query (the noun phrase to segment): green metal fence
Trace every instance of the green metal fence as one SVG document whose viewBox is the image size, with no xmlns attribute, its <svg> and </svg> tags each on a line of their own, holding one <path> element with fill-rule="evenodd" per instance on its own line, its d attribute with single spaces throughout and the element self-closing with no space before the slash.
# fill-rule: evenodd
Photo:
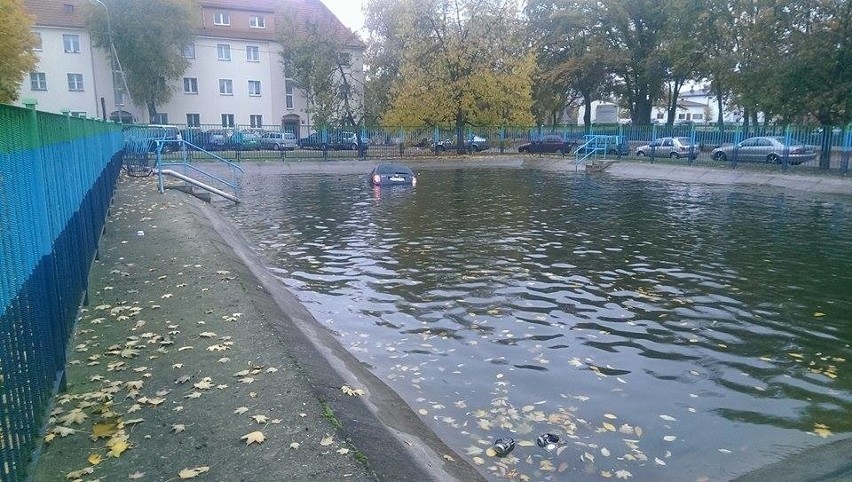
<svg viewBox="0 0 852 482">
<path fill-rule="evenodd" d="M 61 379 L 66 361 L 66 349 L 82 297 L 86 290 L 89 270 L 121 167 L 122 131 L 118 125 L 4 105 L 0 105 L 0 481 L 25 481 L 34 451 L 38 446 L 51 401 Z"/>
<path fill-rule="evenodd" d="M 183 139 L 208 151 L 222 151 L 222 156 L 234 161 L 253 160 L 324 160 L 366 158 L 404 158 L 445 155 L 463 150 L 470 154 L 488 155 L 505 154 L 514 155 L 523 154 L 528 144 L 548 135 L 558 135 L 574 146 L 581 146 L 588 135 L 621 136 L 629 145 L 628 157 L 636 157 L 637 148 L 664 137 L 683 137 L 696 145 L 697 155 L 682 156 L 683 162 L 702 162 L 733 167 L 752 160 L 747 156 L 728 156 L 720 164 L 714 155 L 718 148 L 737 144 L 757 136 L 780 138 L 788 145 L 804 145 L 817 154 L 801 163 L 797 159 L 784 163 L 784 156 L 779 156 L 778 169 L 814 169 L 831 170 L 845 174 L 848 170 L 849 151 L 852 146 L 852 130 L 849 126 L 825 127 L 728 124 L 722 130 L 715 124 L 697 124 L 686 123 L 672 125 L 594 125 L 589 129 L 576 125 L 530 126 L 468 126 L 463 129 L 461 146 L 457 145 L 458 134 L 453 127 L 331 127 L 304 125 L 229 126 L 207 125 L 188 127 L 177 124 L 173 129 Z M 293 144 L 282 143 L 282 133 L 288 134 Z M 653 162 L 663 159 L 655 154 L 649 159 Z M 762 159 L 774 159 L 768 151 Z"/>
</svg>

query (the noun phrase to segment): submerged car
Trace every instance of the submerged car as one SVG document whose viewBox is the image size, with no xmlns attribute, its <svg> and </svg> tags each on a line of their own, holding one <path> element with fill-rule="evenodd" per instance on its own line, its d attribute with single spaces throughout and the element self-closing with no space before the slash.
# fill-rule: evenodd
<svg viewBox="0 0 852 482">
<path fill-rule="evenodd" d="M 369 176 L 370 183 L 374 186 L 406 185 L 415 186 L 417 181 L 413 171 L 407 166 L 399 164 L 378 164 L 372 171 Z"/>
<path fill-rule="evenodd" d="M 721 146 L 712 152 L 712 158 L 717 161 L 728 161 L 780 163 L 786 159 L 791 164 L 795 165 L 815 161 L 817 154 L 813 146 L 808 146 L 797 140 L 791 139 L 787 144 L 787 138 L 780 136 L 749 137 L 737 144 Z"/>
<path fill-rule="evenodd" d="M 518 153 L 557 153 L 566 154 L 571 152 L 572 148 L 576 145 L 576 141 L 567 141 L 560 135 L 549 134 L 518 146 Z"/>
<path fill-rule="evenodd" d="M 684 157 L 693 160 L 697 158 L 701 148 L 698 144 L 691 142 L 689 138 L 685 137 L 664 137 L 656 139 L 648 144 L 641 146 L 636 149 L 636 155 L 640 157 L 644 156 L 667 157 L 678 159 Z"/>
</svg>

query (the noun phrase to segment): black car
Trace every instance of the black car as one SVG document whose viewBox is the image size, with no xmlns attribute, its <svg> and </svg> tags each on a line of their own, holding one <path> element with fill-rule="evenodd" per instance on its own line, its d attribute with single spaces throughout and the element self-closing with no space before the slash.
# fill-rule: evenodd
<svg viewBox="0 0 852 482">
<path fill-rule="evenodd" d="M 463 149 L 470 152 L 477 152 L 489 149 L 489 145 L 487 139 L 474 135 L 464 140 L 464 145 Z M 445 139 L 435 142 L 433 148 L 435 152 L 454 151 L 458 151 L 459 147 L 456 143 L 458 139 Z"/>
<path fill-rule="evenodd" d="M 544 135 L 527 143 L 521 144 L 518 148 L 519 153 L 557 153 L 566 154 L 571 152 L 572 148 L 576 145 L 576 141 L 568 141 L 559 135 Z"/>
<path fill-rule="evenodd" d="M 374 186 L 405 185 L 416 186 L 416 177 L 410 168 L 404 165 L 398 164 L 378 164 L 371 172 L 369 176 L 370 183 Z"/>
</svg>

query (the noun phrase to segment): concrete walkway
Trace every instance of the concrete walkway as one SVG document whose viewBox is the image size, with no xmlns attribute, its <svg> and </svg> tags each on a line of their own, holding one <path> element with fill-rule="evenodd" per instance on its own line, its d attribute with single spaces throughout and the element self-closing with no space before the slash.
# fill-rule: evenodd
<svg viewBox="0 0 852 482">
<path fill-rule="evenodd" d="M 92 481 L 205 479 L 218 481 L 481 480 L 479 474 L 426 428 L 401 399 L 339 346 L 336 340 L 268 273 L 240 236 L 213 208 L 181 192 L 157 193 L 154 179 L 122 178 L 91 275 L 89 301 L 76 328 L 67 376 L 67 391 L 59 395 L 33 480 L 40 481 Z"/>
</svg>

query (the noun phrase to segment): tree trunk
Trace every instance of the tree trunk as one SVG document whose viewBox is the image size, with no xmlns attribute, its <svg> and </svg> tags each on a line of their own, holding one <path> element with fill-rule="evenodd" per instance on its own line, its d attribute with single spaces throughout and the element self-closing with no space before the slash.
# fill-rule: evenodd
<svg viewBox="0 0 852 482">
<path fill-rule="evenodd" d="M 456 119 L 456 142 L 457 152 L 460 154 L 466 154 L 467 148 L 464 137 L 464 120 L 462 112 L 457 112 Z"/>
<path fill-rule="evenodd" d="M 821 124 L 822 130 L 822 134 L 819 164 L 820 169 L 827 170 L 830 168 L 830 162 L 832 139 L 832 126 L 827 124 Z"/>
<path fill-rule="evenodd" d="M 583 93 L 584 109 L 584 113 L 583 118 L 584 126 L 586 134 L 590 133 L 591 127 L 591 95 L 588 91 Z"/>
<path fill-rule="evenodd" d="M 147 102 L 147 106 L 149 117 L 149 123 L 153 123 L 155 118 L 157 117 L 156 103 L 148 101 L 150 102 Z"/>
</svg>

